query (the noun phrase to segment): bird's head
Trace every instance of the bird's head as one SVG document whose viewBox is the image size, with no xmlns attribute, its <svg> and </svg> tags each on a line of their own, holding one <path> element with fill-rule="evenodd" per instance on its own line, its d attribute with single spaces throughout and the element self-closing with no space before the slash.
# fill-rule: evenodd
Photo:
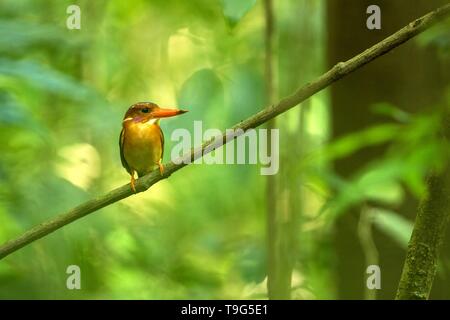
<svg viewBox="0 0 450 320">
<path fill-rule="evenodd" d="M 162 108 L 156 104 L 151 102 L 140 102 L 131 106 L 127 111 L 124 117 L 124 122 L 131 121 L 144 123 L 148 121 L 153 119 L 157 120 L 161 118 L 171 117 L 182 114 L 188 111 L 178 109 Z"/>
</svg>

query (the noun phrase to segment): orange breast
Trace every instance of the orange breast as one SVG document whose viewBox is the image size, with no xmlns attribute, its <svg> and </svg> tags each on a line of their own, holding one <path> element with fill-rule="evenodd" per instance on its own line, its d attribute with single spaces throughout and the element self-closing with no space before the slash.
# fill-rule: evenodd
<svg viewBox="0 0 450 320">
<path fill-rule="evenodd" d="M 161 159 L 163 150 L 162 133 L 158 124 L 144 123 L 136 123 L 131 121 L 125 124 L 124 133 L 123 153 L 127 164 L 141 176 L 146 174 L 153 170 Z"/>
</svg>

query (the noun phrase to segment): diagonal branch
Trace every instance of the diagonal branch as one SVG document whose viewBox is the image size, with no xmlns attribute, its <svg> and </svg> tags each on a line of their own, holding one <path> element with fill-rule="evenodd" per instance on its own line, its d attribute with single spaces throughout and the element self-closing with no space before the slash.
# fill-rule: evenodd
<svg viewBox="0 0 450 320">
<path fill-rule="evenodd" d="M 258 126 L 296 106 L 308 98 L 349 74 L 390 51 L 427 29 L 440 20 L 450 14 L 450 4 L 447 4 L 412 22 L 392 35 L 356 56 L 345 62 L 340 62 L 327 72 L 277 103 L 259 112 L 234 126 L 233 129 L 247 130 Z M 100 209 L 132 195 L 131 187 L 127 184 L 86 202 L 68 211 L 32 228 L 16 238 L 9 241 L 0 246 L 0 259 L 76 220 Z M 136 184 L 137 192 L 143 192 L 159 181 L 168 177 L 173 173 L 187 165 L 183 163 L 177 164 L 171 162 L 165 166 L 165 173 L 161 176 L 157 170 L 139 179 Z M 203 145 L 192 150 L 190 154 L 191 159 L 196 159 L 222 145 L 230 139 L 225 132 L 221 137 L 207 141 Z"/>
</svg>

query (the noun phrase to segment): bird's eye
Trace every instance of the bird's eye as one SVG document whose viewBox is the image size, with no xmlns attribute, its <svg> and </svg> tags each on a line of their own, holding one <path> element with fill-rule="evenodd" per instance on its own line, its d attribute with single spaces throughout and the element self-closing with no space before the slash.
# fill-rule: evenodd
<svg viewBox="0 0 450 320">
<path fill-rule="evenodd" d="M 141 112 L 145 113 L 149 113 L 149 108 L 145 108 L 141 109 Z"/>
</svg>

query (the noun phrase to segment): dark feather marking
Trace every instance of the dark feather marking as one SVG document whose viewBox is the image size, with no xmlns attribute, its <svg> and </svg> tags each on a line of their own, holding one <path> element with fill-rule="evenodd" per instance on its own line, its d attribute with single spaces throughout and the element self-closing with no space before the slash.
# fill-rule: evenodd
<svg viewBox="0 0 450 320">
<path fill-rule="evenodd" d="M 161 128 L 158 126 L 160 134 L 161 144 L 162 151 L 161 152 L 161 161 L 163 160 L 164 152 L 164 135 Z"/>
<path fill-rule="evenodd" d="M 119 141 L 120 152 L 121 162 L 123 166 L 127 171 L 130 174 L 132 174 L 132 170 L 131 169 L 126 161 L 124 154 L 124 139 L 125 139 L 124 135 L 124 131 L 123 128 L 120 134 Z"/>
</svg>

